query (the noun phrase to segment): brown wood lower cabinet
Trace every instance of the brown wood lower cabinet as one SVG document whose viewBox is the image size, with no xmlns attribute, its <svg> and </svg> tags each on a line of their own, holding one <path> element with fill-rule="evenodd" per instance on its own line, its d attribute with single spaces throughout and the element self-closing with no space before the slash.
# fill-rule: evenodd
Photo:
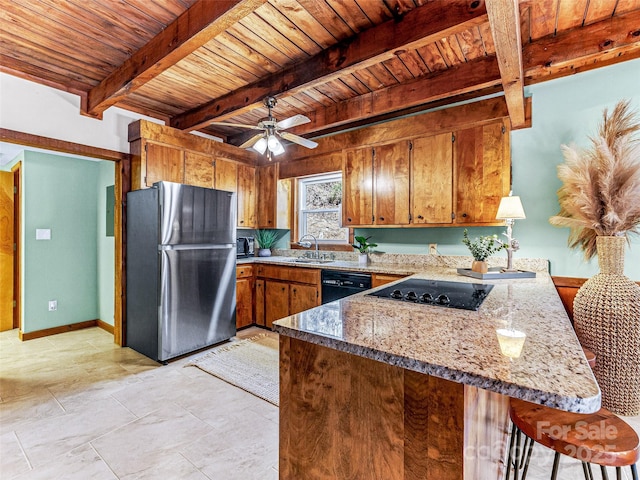
<svg viewBox="0 0 640 480">
<path fill-rule="evenodd" d="M 380 286 L 406 277 L 406 275 L 382 274 L 376 273 L 372 273 L 372 288 Z"/>
<path fill-rule="evenodd" d="M 250 265 L 236 266 L 236 328 L 240 328 L 251 325 L 254 321 L 253 316 L 253 297 L 254 287 L 253 266 Z"/>
<path fill-rule="evenodd" d="M 256 305 L 255 324 L 271 328 L 274 321 L 308 309 L 320 305 L 320 270 L 306 268 L 257 265 L 255 295 Z"/>
</svg>

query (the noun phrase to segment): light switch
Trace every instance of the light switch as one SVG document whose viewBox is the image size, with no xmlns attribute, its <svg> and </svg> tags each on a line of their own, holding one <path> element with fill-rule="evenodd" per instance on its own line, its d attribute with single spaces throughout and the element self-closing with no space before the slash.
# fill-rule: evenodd
<svg viewBox="0 0 640 480">
<path fill-rule="evenodd" d="M 36 229 L 36 240 L 50 240 L 51 238 L 51 229 Z"/>
</svg>

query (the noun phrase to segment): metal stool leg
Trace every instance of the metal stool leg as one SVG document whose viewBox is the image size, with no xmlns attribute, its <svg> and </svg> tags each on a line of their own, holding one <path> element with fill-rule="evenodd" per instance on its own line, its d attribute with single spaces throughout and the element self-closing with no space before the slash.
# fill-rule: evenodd
<svg viewBox="0 0 640 480">
<path fill-rule="evenodd" d="M 524 468 L 522 474 L 521 480 L 525 480 L 526 478 L 527 473 L 532 453 L 532 451 L 534 443 L 533 439 L 526 437 L 529 441 L 528 452 L 527 450 L 526 460 L 524 464 Z"/>
<path fill-rule="evenodd" d="M 586 480 L 593 480 L 593 478 L 587 463 L 583 461 L 580 463 L 582 464 L 583 472 L 585 479 Z"/>
<path fill-rule="evenodd" d="M 514 480 L 518 480 L 519 472 L 520 458 L 522 450 L 520 446 L 521 444 L 521 438 L 523 434 L 518 427 L 516 430 L 516 441 L 514 461 Z"/>
<path fill-rule="evenodd" d="M 556 480 L 558 471 L 560 454 L 557 451 L 554 456 L 554 460 L 553 464 L 551 480 Z"/>
<path fill-rule="evenodd" d="M 630 467 L 632 475 L 632 480 L 638 480 L 638 475 L 635 463 L 634 465 L 631 465 Z"/>
<path fill-rule="evenodd" d="M 515 424 L 513 424 L 512 427 L 510 441 L 509 445 L 507 463 L 507 467 L 505 479 L 509 480 L 512 463 L 513 448 L 515 436 L 516 428 L 517 428 Z"/>
<path fill-rule="evenodd" d="M 621 467 L 616 467 L 616 480 L 622 480 L 622 476 Z"/>
<path fill-rule="evenodd" d="M 600 467 L 601 469 L 602 480 L 609 480 L 607 472 L 606 467 L 601 465 Z"/>
</svg>

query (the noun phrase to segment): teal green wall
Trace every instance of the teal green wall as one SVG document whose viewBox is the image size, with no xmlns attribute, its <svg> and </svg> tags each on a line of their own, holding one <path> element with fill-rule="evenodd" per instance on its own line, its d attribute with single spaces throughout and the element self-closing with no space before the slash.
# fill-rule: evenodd
<svg viewBox="0 0 640 480">
<path fill-rule="evenodd" d="M 23 314 L 22 331 L 26 333 L 98 318 L 97 243 L 97 213 L 98 204 L 96 190 L 99 174 L 99 163 L 37 152 L 26 151 L 24 156 L 23 169 L 23 233 L 24 237 L 23 300 Z M 51 228 L 51 240 L 35 240 L 36 228 Z M 48 312 L 48 300 L 58 300 L 58 311 Z"/>
<path fill-rule="evenodd" d="M 598 272 L 597 259 L 585 263 L 580 252 L 567 248 L 568 229 L 552 228 L 547 219 L 559 211 L 556 192 L 560 185 L 556 172 L 557 165 L 563 162 L 560 145 L 574 143 L 581 146 L 588 146 L 588 136 L 595 133 L 604 108 L 612 108 L 620 99 L 630 99 L 634 108 L 640 111 L 640 59 L 527 87 L 527 95 L 533 98 L 533 128 L 512 131 L 511 137 L 513 193 L 520 196 L 528 219 L 515 222 L 514 237 L 520 241 L 521 248 L 514 256 L 550 259 L 552 275 L 580 277 L 588 277 Z M 378 250 L 396 253 L 428 253 L 428 243 L 437 243 L 439 253 L 452 255 L 469 254 L 461 242 L 463 228 L 417 228 L 413 229 L 356 229 L 356 235 L 374 236 L 372 240 L 379 244 Z M 633 235 L 625 260 L 625 274 L 635 280 L 640 280 L 640 237 Z M 504 228 L 472 228 L 469 235 L 474 236 L 505 232 Z"/>
<path fill-rule="evenodd" d="M 98 300 L 98 318 L 110 325 L 114 325 L 114 298 L 115 250 L 114 237 L 106 237 L 106 188 L 114 184 L 115 178 L 114 162 L 98 162 L 97 193 L 97 210 L 96 214 L 97 222 L 97 278 Z"/>
</svg>

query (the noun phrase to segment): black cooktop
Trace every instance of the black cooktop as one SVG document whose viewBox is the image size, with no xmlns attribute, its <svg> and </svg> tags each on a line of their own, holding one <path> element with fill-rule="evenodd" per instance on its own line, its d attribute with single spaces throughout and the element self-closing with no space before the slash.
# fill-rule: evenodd
<svg viewBox="0 0 640 480">
<path fill-rule="evenodd" d="M 468 283 L 421 279 L 409 279 L 369 294 L 368 295 L 400 301 L 429 305 L 470 310 L 477 310 L 492 289 L 494 285 L 474 283 Z"/>
</svg>

